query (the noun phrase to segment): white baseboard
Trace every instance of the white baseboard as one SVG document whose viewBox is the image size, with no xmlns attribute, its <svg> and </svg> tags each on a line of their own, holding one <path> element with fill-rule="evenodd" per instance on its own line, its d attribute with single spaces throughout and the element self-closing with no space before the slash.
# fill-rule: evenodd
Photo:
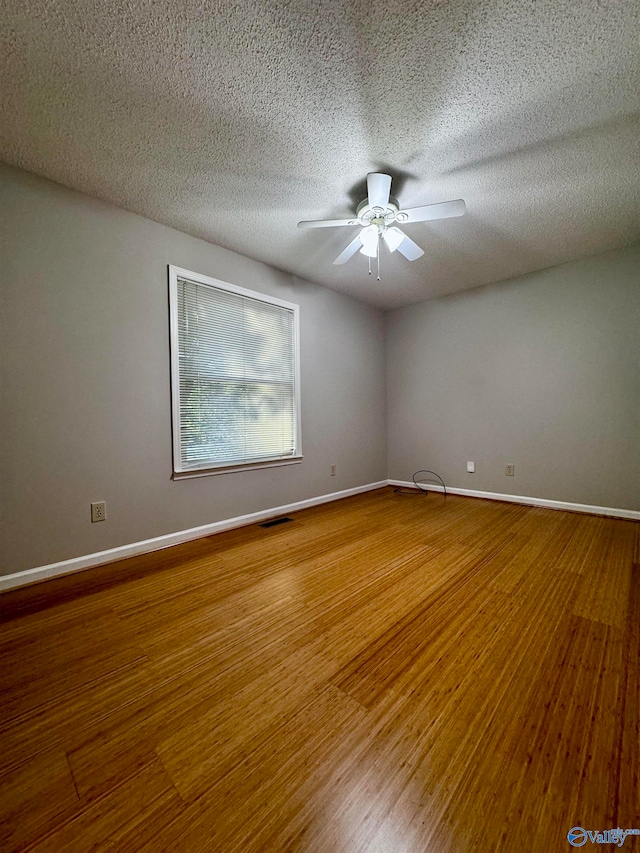
<svg viewBox="0 0 640 853">
<path fill-rule="evenodd" d="M 271 518 L 355 495 L 387 486 L 388 480 L 381 481 L 292 503 L 282 506 L 268 509 L 161 536 L 95 553 L 30 569 L 0 577 L 0 592 L 5 590 L 64 575 L 118 560 L 154 551 L 228 530 L 252 524 Z"/>
<path fill-rule="evenodd" d="M 514 503 L 560 510 L 608 516 L 625 519 L 640 520 L 640 511 L 588 505 L 531 497 L 480 491 L 466 489 L 447 487 L 447 493 Z M 388 480 L 389 485 L 416 489 L 414 483 L 396 480 Z M 435 484 L 420 485 L 430 491 L 443 492 L 443 487 Z"/>
<path fill-rule="evenodd" d="M 87 555 L 22 571 L 0 577 L 0 592 L 44 580 L 68 574 L 115 561 L 161 549 L 228 530 L 252 524 L 271 518 L 381 488 L 387 485 L 415 488 L 414 483 L 397 480 L 384 480 L 378 482 L 316 497 L 232 518 Z M 640 511 L 588 505 L 530 497 L 448 487 L 447 492 L 451 494 L 502 501 L 533 506 L 636 520 L 640 520 Z M 429 491 L 443 492 L 442 486 L 429 484 L 425 486 Z"/>
</svg>

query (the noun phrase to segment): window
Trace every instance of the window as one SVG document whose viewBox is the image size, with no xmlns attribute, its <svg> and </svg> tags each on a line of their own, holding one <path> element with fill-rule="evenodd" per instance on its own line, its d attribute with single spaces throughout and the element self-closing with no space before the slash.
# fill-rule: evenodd
<svg viewBox="0 0 640 853">
<path fill-rule="evenodd" d="M 174 267 L 169 266 L 170 300 L 174 476 L 189 476 L 301 461 L 299 399 L 298 306 Z"/>
</svg>

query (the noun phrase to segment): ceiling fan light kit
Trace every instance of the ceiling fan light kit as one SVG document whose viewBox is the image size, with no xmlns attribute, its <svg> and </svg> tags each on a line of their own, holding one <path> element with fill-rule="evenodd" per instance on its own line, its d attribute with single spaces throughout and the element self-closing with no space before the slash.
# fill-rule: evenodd
<svg viewBox="0 0 640 853">
<path fill-rule="evenodd" d="M 461 199 L 401 210 L 395 199 L 390 196 L 392 179 L 390 175 L 375 172 L 367 174 L 367 189 L 368 197 L 359 204 L 356 210 L 356 217 L 352 219 L 300 221 L 298 227 L 304 229 L 322 227 L 361 226 L 361 231 L 332 263 L 336 265 L 344 264 L 358 251 L 369 258 L 369 275 L 371 271 L 370 259 L 377 258 L 379 279 L 380 244 L 381 238 L 391 253 L 397 251 L 409 261 L 415 260 L 423 255 L 424 251 L 400 229 L 394 223 L 409 224 L 425 221 L 462 216 L 466 209 L 465 202 Z"/>
</svg>

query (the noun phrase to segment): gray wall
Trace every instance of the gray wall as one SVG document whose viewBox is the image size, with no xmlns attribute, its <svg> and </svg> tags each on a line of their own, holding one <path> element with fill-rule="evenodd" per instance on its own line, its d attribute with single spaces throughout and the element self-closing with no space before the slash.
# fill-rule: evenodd
<svg viewBox="0 0 640 853">
<path fill-rule="evenodd" d="M 382 313 L 333 292 L 0 163 L 2 242 L 0 305 L 2 504 L 0 573 L 5 574 L 384 479 L 408 480 L 415 469 L 429 467 L 439 471 L 450 486 L 640 510 L 640 247 L 634 247 L 392 312 L 387 318 L 386 422 L 384 320 Z M 167 264 L 171 263 L 301 304 L 304 462 L 299 465 L 174 482 L 171 477 Z M 106 499 L 108 521 L 91 525 L 89 503 Z M 506 463 L 516 464 L 516 477 L 504 477 Z M 476 474 L 465 473 L 467 458 L 476 461 Z M 337 463 L 337 477 L 330 477 L 330 464 Z"/>
<path fill-rule="evenodd" d="M 380 480 L 386 477 L 384 358 L 384 317 L 379 311 L 236 254 L 18 170 L 0 165 L 0 212 L 3 221 L 1 330 L 2 378 L 2 575 Z M 172 482 L 167 267 L 170 263 L 299 303 L 301 310 L 303 460 L 302 464 Z M 91 524 L 89 506 L 94 500 L 107 500 L 107 522 Z M 330 477 L 330 464 L 337 464 L 337 476 Z"/>
<path fill-rule="evenodd" d="M 640 246 L 634 246 L 505 282 L 397 310 L 387 317 L 388 477 L 406 481 L 417 468 L 432 468 L 454 487 L 640 510 Z M 513 462 L 517 476 L 505 477 L 504 466 Z M 475 461 L 476 474 L 466 474 L 466 460 Z"/>
</svg>

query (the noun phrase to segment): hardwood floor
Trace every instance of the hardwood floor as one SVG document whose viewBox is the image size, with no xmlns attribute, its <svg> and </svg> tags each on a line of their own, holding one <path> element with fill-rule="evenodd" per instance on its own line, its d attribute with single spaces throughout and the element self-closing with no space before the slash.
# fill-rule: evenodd
<svg viewBox="0 0 640 853">
<path fill-rule="evenodd" d="M 640 827 L 640 523 L 450 496 L 402 496 L 385 489 L 294 514 L 292 523 L 267 529 L 253 526 L 1 595 L 0 849 L 50 851 L 312 851 L 316 853 L 446 853 L 571 850 L 566 833 L 574 826 L 595 830 Z M 640 851 L 640 837 L 630 836 L 622 849 Z"/>
</svg>

